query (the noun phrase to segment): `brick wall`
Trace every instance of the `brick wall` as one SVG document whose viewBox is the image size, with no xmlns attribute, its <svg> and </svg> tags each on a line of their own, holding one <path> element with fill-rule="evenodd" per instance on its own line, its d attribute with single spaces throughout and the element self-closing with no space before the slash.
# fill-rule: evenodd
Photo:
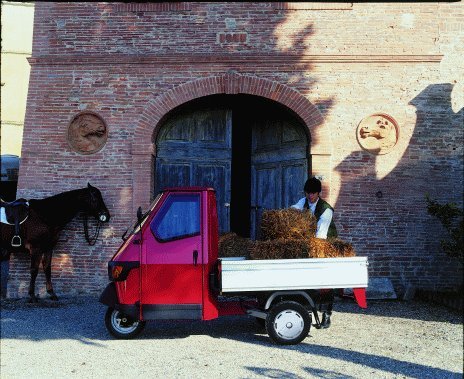
<svg viewBox="0 0 464 379">
<path fill-rule="evenodd" d="M 100 291 L 106 283 L 106 265 L 120 243 L 120 236 L 128 225 L 135 207 L 149 203 L 153 182 L 153 140 L 167 112 L 187 101 L 201 96 L 225 93 L 249 93 L 272 99 L 290 107 L 303 121 L 311 136 L 312 173 L 324 176 L 324 195 L 335 207 L 341 238 L 354 243 L 359 255 L 369 256 L 371 276 L 388 276 L 400 292 L 409 285 L 425 288 L 451 288 L 462 281 L 462 268 L 439 251 L 439 239 L 443 231 L 426 212 L 424 193 L 443 201 L 456 201 L 462 205 L 464 72 L 462 61 L 464 25 L 462 3 L 307 3 L 59 3 L 37 2 L 36 11 L 31 74 L 24 132 L 18 196 L 36 198 L 84 186 L 89 181 L 101 189 L 113 217 L 95 246 L 89 247 L 84 241 L 80 217 L 69 224 L 54 251 L 53 278 L 57 294 Z M 103 149 L 93 155 L 80 155 L 69 148 L 66 138 L 67 125 L 82 110 L 98 111 L 109 127 L 108 142 Z M 400 136 L 396 146 L 388 155 L 373 155 L 361 149 L 356 138 L 356 128 L 362 119 L 376 112 L 392 114 L 400 126 Z M 10 295 L 14 296 L 27 294 L 28 268 L 27 257 L 15 255 L 11 263 Z M 38 289 L 43 288 L 43 275 L 38 275 Z"/>
</svg>

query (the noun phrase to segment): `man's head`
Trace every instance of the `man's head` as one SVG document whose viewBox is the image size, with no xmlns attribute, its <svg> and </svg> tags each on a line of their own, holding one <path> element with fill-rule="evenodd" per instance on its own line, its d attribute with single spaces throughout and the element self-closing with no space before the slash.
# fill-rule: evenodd
<svg viewBox="0 0 464 379">
<path fill-rule="evenodd" d="M 310 203 L 314 203 L 318 200 L 320 192 L 321 192 L 321 182 L 317 178 L 313 177 L 306 181 L 304 188 L 305 195 L 308 200 Z"/>
</svg>

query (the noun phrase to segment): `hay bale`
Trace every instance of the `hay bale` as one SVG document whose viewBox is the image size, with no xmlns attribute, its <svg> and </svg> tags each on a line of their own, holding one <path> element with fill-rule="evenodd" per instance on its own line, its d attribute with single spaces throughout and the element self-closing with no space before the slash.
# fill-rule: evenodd
<svg viewBox="0 0 464 379">
<path fill-rule="evenodd" d="M 352 257 L 356 256 L 355 250 L 351 244 L 336 238 L 332 238 L 334 239 L 329 239 L 329 242 L 337 249 L 341 257 Z"/>
<path fill-rule="evenodd" d="M 250 258 L 255 260 L 266 259 L 289 259 L 308 258 L 309 254 L 309 245 L 307 240 L 301 239 L 276 239 L 278 240 L 264 241 L 256 241 L 253 245 L 250 251 Z"/>
<path fill-rule="evenodd" d="M 249 258 L 251 246 L 252 246 L 254 242 L 249 239 L 239 236 L 235 233 L 230 232 L 219 236 L 219 242 L 218 253 L 219 257 L 240 257 L 244 256 Z"/>
<path fill-rule="evenodd" d="M 314 258 L 319 258 L 338 257 L 340 252 L 328 241 L 329 240 L 312 237 L 309 242 L 310 248 L 309 257 Z"/>
<path fill-rule="evenodd" d="M 321 258 L 342 257 L 355 256 L 353 247 L 347 243 L 337 239 L 329 240 L 312 237 L 308 239 L 282 239 L 263 241 L 257 241 L 250 247 L 250 259 L 287 259 L 312 258 Z"/>
<path fill-rule="evenodd" d="M 267 210 L 263 211 L 260 227 L 260 239 L 265 241 L 269 240 L 288 239 L 292 240 L 297 239 L 306 239 L 306 240 L 315 235 L 317 224 L 316 219 L 309 210 L 300 211 L 292 208 L 287 209 Z"/>
<path fill-rule="evenodd" d="M 263 212 L 260 228 L 262 240 L 253 242 L 249 239 L 241 237 L 234 233 L 227 233 L 219 236 L 219 257 L 235 257 L 244 256 L 248 259 L 287 259 L 312 258 L 347 257 L 356 256 L 352 245 L 338 239 L 325 239 L 315 238 L 317 224 L 316 219 L 309 211 L 302 211 L 290 208 L 291 209 L 267 210 Z"/>
<path fill-rule="evenodd" d="M 352 245 L 341 240 L 337 239 L 331 239 L 327 240 L 313 237 L 309 241 L 309 257 L 314 258 L 346 257 L 355 256 L 355 253 Z"/>
</svg>

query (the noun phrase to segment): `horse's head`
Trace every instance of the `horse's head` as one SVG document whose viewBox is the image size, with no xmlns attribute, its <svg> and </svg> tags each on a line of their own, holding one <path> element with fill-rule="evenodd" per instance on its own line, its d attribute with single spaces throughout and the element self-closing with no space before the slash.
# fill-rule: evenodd
<svg viewBox="0 0 464 379">
<path fill-rule="evenodd" d="M 379 140 L 386 138 L 391 134 L 394 129 L 393 124 L 389 123 L 388 120 L 383 119 L 379 119 L 374 125 L 367 125 L 363 126 L 360 130 L 360 134 L 361 138 L 373 137 Z"/>
<path fill-rule="evenodd" d="M 100 191 L 98 188 L 92 186 L 88 182 L 86 201 L 87 212 L 92 215 L 97 219 L 102 222 L 108 222 L 110 219 L 110 214 L 105 204 Z"/>
</svg>

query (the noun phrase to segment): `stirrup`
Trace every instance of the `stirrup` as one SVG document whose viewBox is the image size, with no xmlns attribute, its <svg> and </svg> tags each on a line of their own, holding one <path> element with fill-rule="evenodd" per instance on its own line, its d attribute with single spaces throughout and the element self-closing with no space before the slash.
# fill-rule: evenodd
<svg viewBox="0 0 464 379">
<path fill-rule="evenodd" d="M 20 236 L 19 235 L 15 235 L 15 237 L 14 235 L 11 241 L 11 246 L 14 247 L 20 247 L 22 245 L 22 241 Z"/>
</svg>

